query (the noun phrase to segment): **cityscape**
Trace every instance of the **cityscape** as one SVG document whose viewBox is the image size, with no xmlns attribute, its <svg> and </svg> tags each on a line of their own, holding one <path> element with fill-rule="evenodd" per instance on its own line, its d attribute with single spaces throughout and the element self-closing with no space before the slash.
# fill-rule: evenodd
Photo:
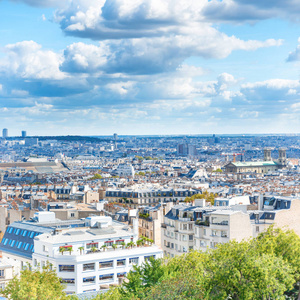
<svg viewBox="0 0 300 300">
<path fill-rule="evenodd" d="M 1 300 L 300 300 L 300 46 L 299 27 L 300 1 L 294 0 L 127 0 L 1 0 L 0 6 L 0 296 Z"/>
<path fill-rule="evenodd" d="M 92 297 L 122 283 L 133 266 L 140 266 L 151 257 L 157 258 L 182 256 L 193 250 L 205 252 L 234 240 L 240 242 L 246 239 L 257 237 L 273 224 L 283 228 L 287 226 L 300 236 L 300 169 L 299 164 L 300 135 L 239 135 L 175 136 L 119 136 L 116 132 L 110 136 L 90 137 L 81 136 L 35 137 L 28 136 L 25 131 L 20 131 L 20 136 L 9 137 L 9 130 L 5 128 L 2 135 L 0 150 L 0 232 L 1 238 L 0 249 L 2 256 L 0 267 L 1 276 L 0 283 L 3 290 L 13 277 L 20 274 L 25 267 L 42 269 L 49 263 L 53 266 L 65 287 L 65 294 Z"/>
</svg>

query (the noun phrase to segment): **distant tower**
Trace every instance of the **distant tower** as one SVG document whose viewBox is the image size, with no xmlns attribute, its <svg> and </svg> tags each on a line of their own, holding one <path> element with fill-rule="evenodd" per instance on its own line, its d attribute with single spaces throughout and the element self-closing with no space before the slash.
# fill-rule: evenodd
<svg viewBox="0 0 300 300">
<path fill-rule="evenodd" d="M 9 129 L 5 128 L 4 127 L 3 132 L 2 134 L 3 138 L 7 138 L 8 136 L 8 130 Z"/>
<path fill-rule="evenodd" d="M 279 148 L 279 156 L 278 163 L 281 165 L 286 165 L 286 149 L 284 148 Z"/>
<path fill-rule="evenodd" d="M 116 133 L 114 133 L 113 138 L 115 141 L 118 139 L 118 134 Z"/>
<path fill-rule="evenodd" d="M 27 134 L 26 131 L 22 131 L 22 138 L 26 138 Z"/>
<path fill-rule="evenodd" d="M 269 148 L 265 148 L 264 151 L 264 161 L 272 161 L 271 154 L 271 149 Z"/>
</svg>

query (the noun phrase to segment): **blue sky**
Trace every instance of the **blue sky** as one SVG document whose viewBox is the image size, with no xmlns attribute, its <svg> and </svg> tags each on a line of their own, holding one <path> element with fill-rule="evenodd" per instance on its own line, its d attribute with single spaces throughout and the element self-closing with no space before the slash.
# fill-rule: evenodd
<svg viewBox="0 0 300 300">
<path fill-rule="evenodd" d="M 299 24 L 300 4 L 299 0 L 214 0 L 210 1 L 172 0 L 1 0 L 0 6 L 0 115 L 2 127 L 9 128 L 9 135 L 20 135 L 21 130 L 27 130 L 28 135 L 50 135 L 73 134 L 87 135 L 134 134 L 193 134 L 272 133 L 300 133 L 300 84 L 299 80 L 300 54 Z"/>
</svg>

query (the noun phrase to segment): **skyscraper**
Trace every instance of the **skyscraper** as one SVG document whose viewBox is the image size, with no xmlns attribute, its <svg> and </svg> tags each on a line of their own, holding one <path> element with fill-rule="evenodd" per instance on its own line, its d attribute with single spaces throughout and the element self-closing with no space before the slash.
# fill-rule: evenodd
<svg viewBox="0 0 300 300">
<path fill-rule="evenodd" d="M 3 138 L 7 138 L 8 136 L 8 130 L 9 129 L 5 128 L 4 127 L 3 132 L 2 134 Z"/>
<path fill-rule="evenodd" d="M 22 131 L 22 138 L 25 138 L 27 135 L 26 131 Z"/>
</svg>

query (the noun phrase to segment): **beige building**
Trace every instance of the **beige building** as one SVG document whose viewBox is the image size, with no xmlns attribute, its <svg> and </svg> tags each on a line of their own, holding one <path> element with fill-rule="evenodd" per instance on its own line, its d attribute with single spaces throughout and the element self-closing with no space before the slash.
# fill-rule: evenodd
<svg viewBox="0 0 300 300">
<path fill-rule="evenodd" d="M 14 274 L 12 265 L 10 264 L 6 261 L 2 259 L 0 259 L 0 296 L 1 294 L 1 290 L 5 289 L 6 286 L 9 281 L 13 278 Z"/>
<path fill-rule="evenodd" d="M 160 246 L 161 246 L 161 223 L 163 222 L 163 218 L 166 213 L 170 210 L 173 205 L 173 201 L 165 204 L 156 206 L 157 207 L 145 207 L 140 209 L 139 212 L 139 236 L 144 236 L 153 240 L 155 245 Z"/>
<path fill-rule="evenodd" d="M 225 206 L 201 207 L 197 207 L 182 205 L 175 206 L 165 215 L 162 232 L 162 245 L 164 253 L 172 256 L 181 254 L 191 249 L 198 249 L 204 251 L 209 248 L 215 248 L 217 244 L 229 242 L 231 240 L 235 240 L 239 242 L 245 239 L 254 238 L 273 224 L 278 227 L 292 229 L 300 236 L 300 198 L 269 195 L 261 196 L 259 200 L 259 210 L 247 211 L 244 205 Z"/>
</svg>

